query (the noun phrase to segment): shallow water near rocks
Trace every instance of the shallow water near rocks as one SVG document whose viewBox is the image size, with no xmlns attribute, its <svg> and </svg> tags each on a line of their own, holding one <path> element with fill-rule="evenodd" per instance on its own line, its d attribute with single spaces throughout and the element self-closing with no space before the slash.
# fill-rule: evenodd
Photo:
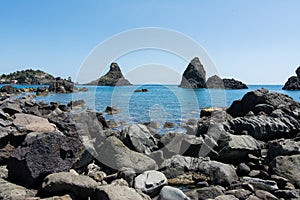
<svg viewBox="0 0 300 200">
<path fill-rule="evenodd" d="M 163 126 L 164 122 L 170 122 L 175 123 L 175 127 L 170 129 L 180 131 L 179 124 L 183 123 L 192 118 L 199 118 L 200 109 L 206 107 L 229 107 L 234 100 L 241 99 L 247 92 L 262 88 L 265 88 L 271 91 L 287 94 L 299 102 L 300 100 L 300 91 L 288 91 L 282 90 L 282 85 L 250 85 L 249 89 L 239 90 L 202 89 L 186 89 L 180 88 L 176 85 L 134 85 L 132 86 L 121 86 L 117 87 L 103 86 L 85 86 L 90 91 L 70 94 L 52 94 L 48 96 L 35 98 L 36 101 L 51 102 L 59 102 L 63 104 L 66 104 L 72 100 L 83 99 L 86 103 L 86 109 L 92 109 L 96 111 L 102 112 L 107 120 L 113 120 L 127 124 L 136 123 L 141 123 L 153 121 L 159 122 Z M 111 115 L 104 113 L 105 108 L 110 105 L 118 107 L 121 111 L 117 114 Z M 136 89 L 148 88 L 148 92 L 134 92 Z M 37 86 L 27 86 L 25 87 L 39 87 Z M 17 86 L 17 87 L 21 88 L 25 86 Z M 78 86 L 79 88 L 84 86 Z"/>
</svg>

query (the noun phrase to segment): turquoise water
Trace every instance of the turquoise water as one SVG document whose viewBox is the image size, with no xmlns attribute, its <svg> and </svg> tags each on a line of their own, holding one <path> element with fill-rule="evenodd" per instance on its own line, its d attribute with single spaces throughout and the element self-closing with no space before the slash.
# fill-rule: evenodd
<svg viewBox="0 0 300 200">
<path fill-rule="evenodd" d="M 299 102 L 300 91 L 283 91 L 281 85 L 250 85 L 248 90 L 237 90 L 199 89 L 183 89 L 176 86 L 178 85 L 135 85 L 133 86 L 110 87 L 108 86 L 86 86 L 90 90 L 84 93 L 82 92 L 71 94 L 54 94 L 44 97 L 37 97 L 35 101 L 54 102 L 59 102 L 65 104 L 72 100 L 82 99 L 86 102 L 87 107 L 96 111 L 104 112 L 105 108 L 110 105 L 118 107 L 121 111 L 119 114 L 113 115 L 107 115 L 103 113 L 107 119 L 113 119 L 117 121 L 130 123 L 156 121 L 163 123 L 166 121 L 173 122 L 178 124 L 192 118 L 199 118 L 200 110 L 201 108 L 213 106 L 220 107 L 229 107 L 233 101 L 242 98 L 247 92 L 261 88 L 265 88 L 270 90 L 287 94 Z M 135 93 L 134 90 L 142 88 L 147 88 L 149 92 L 143 93 Z M 21 88 L 25 86 L 17 86 Z"/>
</svg>

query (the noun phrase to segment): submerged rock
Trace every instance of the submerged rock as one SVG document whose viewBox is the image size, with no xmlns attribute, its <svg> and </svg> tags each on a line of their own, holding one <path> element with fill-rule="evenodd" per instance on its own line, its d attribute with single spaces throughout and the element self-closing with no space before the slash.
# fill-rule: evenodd
<svg viewBox="0 0 300 200">
<path fill-rule="evenodd" d="M 196 58 L 193 58 L 187 67 L 183 74 L 181 82 L 179 86 L 179 87 L 186 88 L 205 88 L 206 86 L 206 73 L 203 66 L 200 61 L 198 57 L 194 57 Z"/>
</svg>

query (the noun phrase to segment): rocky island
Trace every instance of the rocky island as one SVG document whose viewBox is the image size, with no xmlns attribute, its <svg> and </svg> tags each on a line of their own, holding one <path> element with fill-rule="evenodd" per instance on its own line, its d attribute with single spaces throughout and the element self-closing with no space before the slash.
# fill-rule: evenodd
<svg viewBox="0 0 300 200">
<path fill-rule="evenodd" d="M 241 100 L 234 101 L 228 109 L 216 109 L 209 114 L 190 121 L 185 125 L 187 132 L 171 132 L 161 135 L 154 128 L 143 124 L 134 124 L 123 127 L 120 131 L 111 129 L 101 113 L 90 111 L 70 112 L 72 106 L 84 105 L 84 101 L 72 102 L 67 105 L 53 102 L 50 104 L 34 101 L 27 97 L 17 98 L 2 96 L 0 104 L 0 199 L 80 199 L 146 200 L 157 199 L 161 200 L 220 199 L 300 199 L 300 134 L 300 105 L 290 97 L 263 89 L 247 93 Z"/>
<path fill-rule="evenodd" d="M 26 69 L 28 70 L 23 70 L 14 72 L 9 74 L 2 74 L 0 77 L 0 84 L 11 84 L 11 83 L 23 85 L 43 85 L 48 84 L 56 79 L 51 75 L 43 71 L 39 70 Z"/>
<path fill-rule="evenodd" d="M 126 79 L 125 79 L 118 64 L 116 63 L 111 63 L 109 71 L 103 76 L 96 80 L 89 83 L 84 84 L 86 85 L 90 85 L 107 86 L 126 86 L 133 85 Z"/>
<path fill-rule="evenodd" d="M 293 76 L 289 78 L 287 82 L 285 84 L 283 88 L 283 90 L 300 90 L 300 67 L 298 67 L 296 71 L 296 75 L 298 76 Z"/>
<path fill-rule="evenodd" d="M 225 79 L 227 78 L 221 79 L 219 76 L 215 75 L 214 75 L 207 80 L 206 84 L 207 88 L 227 89 L 248 89 L 247 85 L 243 83 L 240 81 L 233 79 Z"/>
<path fill-rule="evenodd" d="M 187 67 L 183 74 L 181 82 L 179 86 L 179 87 L 186 88 L 210 88 L 231 89 L 248 89 L 247 85 L 241 82 L 234 79 L 222 79 L 218 76 L 217 75 L 210 77 L 206 82 L 206 72 L 198 57 L 194 57 Z"/>
</svg>

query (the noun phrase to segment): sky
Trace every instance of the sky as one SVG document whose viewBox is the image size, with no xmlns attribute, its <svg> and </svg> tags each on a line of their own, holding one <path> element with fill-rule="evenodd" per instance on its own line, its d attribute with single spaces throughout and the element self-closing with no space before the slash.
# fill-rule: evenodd
<svg viewBox="0 0 300 200">
<path fill-rule="evenodd" d="M 300 13 L 300 0 L 204 0 L 143 0 L 106 0 L 44 0 L 0 0 L 0 73 L 9 73 L 17 70 L 30 68 L 44 70 L 56 76 L 66 77 L 71 76 L 73 80 L 90 81 L 105 73 L 110 65 L 102 66 L 94 66 L 95 72 L 83 77 L 81 72 L 85 63 L 95 49 L 108 40 L 127 31 L 151 27 L 155 27 L 176 32 L 188 37 L 202 47 L 213 63 L 219 76 L 226 78 L 235 78 L 249 84 L 283 84 L 295 71 L 300 64 Z M 183 58 L 170 52 L 161 51 L 156 49 L 142 49 L 117 56 L 109 62 L 118 62 L 126 77 L 133 83 L 144 83 L 153 82 L 178 84 L 190 58 Z M 111 52 L 119 48 L 124 48 L 133 41 L 126 41 L 119 46 L 107 47 L 107 52 Z M 147 36 L 140 35 L 136 38 L 147 40 Z M 97 58 L 109 57 L 104 53 Z M 182 51 L 194 51 L 188 47 Z M 157 37 L 158 42 L 165 40 Z M 196 55 L 202 60 L 202 55 Z M 174 40 L 174 46 L 178 41 Z"/>
</svg>

